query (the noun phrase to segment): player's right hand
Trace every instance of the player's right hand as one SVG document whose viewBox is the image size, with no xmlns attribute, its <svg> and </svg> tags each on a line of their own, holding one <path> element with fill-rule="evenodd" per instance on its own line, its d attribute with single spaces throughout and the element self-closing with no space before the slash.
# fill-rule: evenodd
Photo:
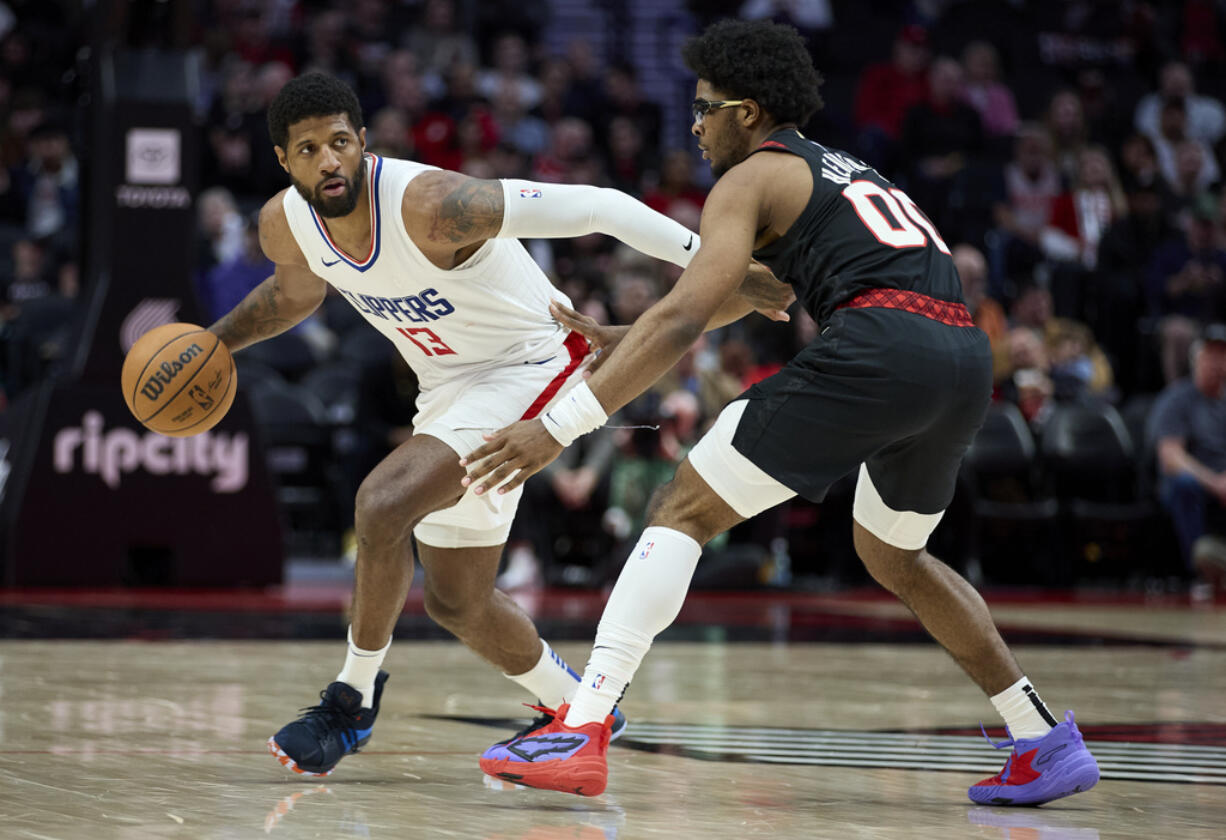
<svg viewBox="0 0 1226 840">
<path fill-rule="evenodd" d="M 585 379 L 603 363 L 613 349 L 628 332 L 631 327 L 602 325 L 589 316 L 584 315 L 556 301 L 550 301 L 550 311 L 554 318 L 566 328 L 578 332 L 588 339 L 593 348 L 599 351 L 599 356 L 588 365 L 583 374 Z"/>
</svg>

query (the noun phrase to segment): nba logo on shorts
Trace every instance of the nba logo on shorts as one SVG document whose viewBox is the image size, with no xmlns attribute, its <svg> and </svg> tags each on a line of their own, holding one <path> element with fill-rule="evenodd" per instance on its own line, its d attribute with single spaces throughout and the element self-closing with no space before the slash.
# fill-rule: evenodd
<svg viewBox="0 0 1226 840">
<path fill-rule="evenodd" d="M 654 546 L 654 541 L 646 543 L 639 555 L 639 559 L 645 559 L 650 552 Z"/>
<path fill-rule="evenodd" d="M 538 188 L 520 188 L 520 198 L 542 198 L 542 191 Z"/>
</svg>

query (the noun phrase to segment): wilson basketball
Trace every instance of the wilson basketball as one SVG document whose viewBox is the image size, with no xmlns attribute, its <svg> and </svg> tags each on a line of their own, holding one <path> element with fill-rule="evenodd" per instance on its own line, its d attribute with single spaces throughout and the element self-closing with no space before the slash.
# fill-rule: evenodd
<svg viewBox="0 0 1226 840">
<path fill-rule="evenodd" d="M 185 323 L 172 323 L 155 328 L 144 334 L 132 347 L 125 358 L 121 376 L 124 398 L 130 411 L 146 427 L 161 434 L 177 437 L 191 436 L 211 428 L 223 418 L 233 402 L 237 381 L 235 365 L 228 349 L 214 334 L 196 325 Z"/>
</svg>

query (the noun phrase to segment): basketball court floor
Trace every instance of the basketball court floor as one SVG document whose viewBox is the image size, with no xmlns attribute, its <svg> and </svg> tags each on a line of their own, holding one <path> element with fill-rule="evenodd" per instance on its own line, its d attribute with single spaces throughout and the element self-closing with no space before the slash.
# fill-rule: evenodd
<svg viewBox="0 0 1226 840">
<path fill-rule="evenodd" d="M 0 839 L 139 840 L 146 838 L 463 838 L 476 840 L 628 840 L 632 838 L 1008 838 L 1014 840 L 1222 838 L 1226 824 L 1226 607 L 1193 607 L 1177 598 L 990 597 L 998 622 L 1054 712 L 1072 708 L 1101 765 L 1104 777 L 1094 791 L 1033 810 L 974 806 L 965 796 L 966 785 L 999 770 L 1006 756 L 983 743 L 978 721 L 1003 738 L 990 705 L 899 605 L 873 591 L 841 595 L 693 593 L 678 623 L 652 649 L 624 702 L 630 729 L 611 749 L 609 790 L 594 799 L 519 788 L 482 777 L 477 754 L 530 718 L 519 689 L 430 625 L 414 593 L 385 666 L 391 674 L 372 742 L 325 779 L 288 774 L 265 750 L 264 741 L 335 676 L 343 652 L 345 588 L 286 587 L 275 592 L 0 592 Z M 579 669 L 584 663 L 602 598 L 594 593 L 543 592 L 523 598 L 547 638 Z"/>
</svg>

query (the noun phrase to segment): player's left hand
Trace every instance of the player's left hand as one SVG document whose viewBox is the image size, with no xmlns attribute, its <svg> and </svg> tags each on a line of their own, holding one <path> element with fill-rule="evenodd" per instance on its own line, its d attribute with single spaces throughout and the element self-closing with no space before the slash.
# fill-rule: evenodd
<svg viewBox="0 0 1226 840">
<path fill-rule="evenodd" d="M 773 320 L 780 321 L 791 320 L 786 310 L 796 299 L 792 286 L 778 280 L 767 266 L 755 260 L 751 260 L 748 266 L 746 275 L 737 291 L 740 296 L 754 306 L 755 310 Z"/>
<path fill-rule="evenodd" d="M 483 436 L 487 442 L 460 460 L 461 466 L 475 465 L 473 471 L 460 482 L 465 487 L 473 486 L 476 494 L 481 495 L 497 487 L 497 493 L 504 494 L 516 488 L 555 459 L 564 449 L 537 418 L 529 421 L 520 421 L 497 431 Z M 509 477 L 506 483 L 498 486 Z"/>
</svg>

